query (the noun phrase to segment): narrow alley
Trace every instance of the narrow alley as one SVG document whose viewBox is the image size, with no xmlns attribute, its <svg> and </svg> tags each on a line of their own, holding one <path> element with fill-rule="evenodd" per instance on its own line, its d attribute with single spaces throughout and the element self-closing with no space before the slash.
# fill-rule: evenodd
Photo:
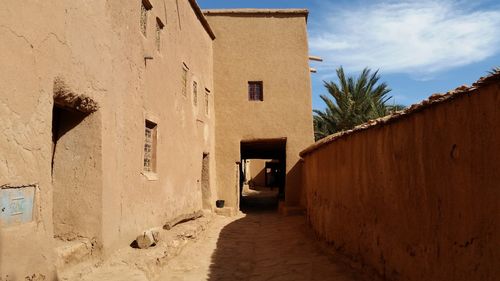
<svg viewBox="0 0 500 281">
<path fill-rule="evenodd" d="M 0 16 L 0 281 L 384 281 L 500 281 L 500 1 L 412 0 L 334 1 L 176 0 L 40 1 L 2 1 Z"/>
<path fill-rule="evenodd" d="M 271 211 L 255 211 L 232 218 L 217 217 L 214 222 L 201 239 L 187 246 L 180 255 L 172 259 L 163 269 L 158 280 L 207 280 L 211 281 L 220 280 L 267 280 L 271 281 L 284 280 L 288 281 L 299 280 L 330 280 L 341 281 L 374 280 L 370 278 L 364 279 L 352 269 L 321 250 L 320 246 L 313 238 L 303 216 L 291 216 L 285 217 Z"/>
</svg>

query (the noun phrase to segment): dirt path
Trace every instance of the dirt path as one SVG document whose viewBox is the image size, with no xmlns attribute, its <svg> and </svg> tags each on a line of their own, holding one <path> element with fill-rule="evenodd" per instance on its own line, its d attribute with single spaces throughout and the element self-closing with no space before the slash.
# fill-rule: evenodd
<svg viewBox="0 0 500 281">
<path fill-rule="evenodd" d="M 313 240 L 303 217 L 299 216 L 285 217 L 275 213 L 267 213 L 253 213 L 230 219 L 219 217 L 207 231 L 204 237 L 186 247 L 179 256 L 175 257 L 166 264 L 157 280 L 166 281 L 188 280 L 197 281 L 206 280 L 213 281 L 217 280 L 238 281 L 246 280 L 253 281 L 264 280 L 268 281 L 321 280 L 350 281 L 363 281 L 355 272 L 336 262 L 318 248 L 318 244 Z"/>
</svg>

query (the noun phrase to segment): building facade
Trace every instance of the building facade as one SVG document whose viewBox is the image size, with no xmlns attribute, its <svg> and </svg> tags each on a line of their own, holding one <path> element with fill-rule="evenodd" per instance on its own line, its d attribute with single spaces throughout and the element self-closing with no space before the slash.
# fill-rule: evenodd
<svg viewBox="0 0 500 281">
<path fill-rule="evenodd" d="M 298 152 L 313 141 L 306 25 L 306 12 L 254 12 L 235 17 L 202 12 L 194 0 L 141 0 L 135 1 L 39 1 L 19 7 L 18 3 L 7 3 L 0 11 L 0 75 L 2 82 L 0 86 L 0 191 L 0 278 L 21 279 L 39 273 L 51 281 L 56 273 L 58 247 L 80 240 L 90 241 L 94 254 L 105 256 L 122 247 L 128 246 L 142 230 L 162 225 L 180 215 L 204 209 L 213 210 L 216 199 L 223 199 L 236 211 L 238 207 L 237 162 L 242 160 L 240 149 L 242 142 L 260 139 L 272 144 L 285 142 L 284 151 L 287 175 L 285 201 L 290 204 L 300 204 L 300 179 L 295 169 L 299 162 Z M 241 33 L 252 31 L 246 37 L 255 40 L 255 45 L 248 44 L 246 51 L 255 55 L 242 56 Z M 259 102 L 250 102 L 245 98 L 250 90 L 257 95 L 263 88 L 264 98 Z M 263 145 L 271 152 L 276 146 Z M 235 100 L 231 93 L 242 94 Z M 232 126 L 229 119 L 233 120 L 239 129 Z M 243 120 L 253 120 L 259 127 Z"/>
<path fill-rule="evenodd" d="M 237 9 L 239 10 L 208 10 L 204 13 L 217 36 L 214 42 L 214 84 L 217 94 L 215 101 L 216 111 L 216 156 L 218 196 L 226 201 L 229 206 L 238 207 L 238 179 L 234 170 L 240 168 L 243 159 L 276 159 L 282 163 L 283 177 L 281 189 L 281 197 L 286 206 L 296 206 L 300 204 L 301 194 L 301 166 L 299 155 L 301 149 L 313 143 L 311 87 L 308 57 L 307 22 L 308 11 L 299 9 L 275 10 Z"/>
</svg>

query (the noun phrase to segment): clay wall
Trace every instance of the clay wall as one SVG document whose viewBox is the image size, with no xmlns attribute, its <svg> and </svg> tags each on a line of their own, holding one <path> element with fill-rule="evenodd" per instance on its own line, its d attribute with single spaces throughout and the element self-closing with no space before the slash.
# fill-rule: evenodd
<svg viewBox="0 0 500 281">
<path fill-rule="evenodd" d="M 209 153 L 210 183 L 210 192 L 215 194 L 215 174 L 214 139 L 213 128 L 215 120 L 213 105 L 215 92 L 213 86 L 212 39 L 201 24 L 188 1 L 171 1 L 152 0 L 146 38 L 139 30 L 139 14 L 138 3 L 116 3 L 108 9 L 116 32 L 127 38 L 133 38 L 133 42 L 124 42 L 127 46 L 130 57 L 136 60 L 127 63 L 130 68 L 138 67 L 135 73 L 126 69 L 126 74 L 132 77 L 118 80 L 116 94 L 110 105 L 113 109 L 105 119 L 110 123 L 105 129 L 107 138 L 103 145 L 104 157 L 104 170 L 112 172 L 105 178 L 103 198 L 105 208 L 103 221 L 104 243 L 112 250 L 126 243 L 130 243 L 141 230 L 162 225 L 170 219 L 182 214 L 193 212 L 202 208 L 202 166 L 204 153 Z M 144 134 L 144 123 L 147 119 L 157 124 L 157 172 L 146 174 L 143 170 Z M 162 34 L 160 52 L 155 47 L 155 20 L 157 16 L 165 25 Z M 182 72 L 185 66 L 187 70 L 187 88 L 184 96 Z M 197 99 L 196 106 L 193 99 L 193 81 L 197 82 Z M 206 114 L 205 87 L 208 91 L 208 114 Z M 144 60 L 144 56 L 152 56 L 152 60 Z M 216 199 L 206 199 L 213 205 Z M 131 18 L 126 25 L 121 21 Z M 140 87 L 136 91 L 133 87 Z"/>
<path fill-rule="evenodd" d="M 299 205 L 301 174 L 298 169 L 299 151 L 313 142 L 311 91 L 310 76 L 308 60 L 308 43 L 306 25 L 307 12 L 302 10 L 295 11 L 239 10 L 208 11 L 204 13 L 217 36 L 214 42 L 214 79 L 216 95 L 215 104 L 217 124 L 216 129 L 216 143 L 218 199 L 223 199 L 229 207 L 238 208 L 238 184 L 235 170 L 235 163 L 240 161 L 240 141 L 245 140 L 286 138 L 286 189 L 285 199 L 287 205 Z M 249 101 L 248 88 L 248 81 L 263 81 L 263 101 Z"/>
<path fill-rule="evenodd" d="M 71 240 L 80 237 L 92 238 L 101 241 L 102 218 L 102 182 L 101 175 L 102 171 L 101 146 L 101 120 L 99 111 L 90 115 L 74 112 L 62 111 L 58 117 L 57 132 L 53 132 L 58 139 L 54 147 L 54 152 L 52 160 L 52 187 L 53 209 L 52 214 L 54 229 L 54 237 L 64 240 Z"/>
<path fill-rule="evenodd" d="M 308 220 L 318 235 L 327 241 L 338 251 L 363 264 L 373 268 L 389 280 L 439 280 L 444 281 L 497 280 L 500 273 L 500 188 L 500 168 L 498 164 L 500 153 L 500 82 L 498 73 L 491 82 L 479 84 L 447 98 L 435 97 L 444 101 L 426 106 L 432 99 L 420 106 L 412 107 L 404 115 L 375 123 L 364 125 L 352 132 L 333 136 L 303 151 Z"/>
<path fill-rule="evenodd" d="M 0 174 L 0 186 L 20 187 L 31 184 L 35 186 L 32 208 L 23 210 L 32 213 L 32 220 L 26 220 L 13 224 L 2 224 L 0 231 L 0 280 L 22 280 L 34 274 L 40 274 L 53 281 L 54 273 L 54 251 L 53 190 L 52 166 L 53 154 L 52 129 L 52 116 L 54 101 L 54 82 L 59 76 L 77 95 L 86 95 L 103 106 L 112 77 L 111 47 L 114 36 L 106 18 L 106 10 L 101 1 L 33 1 L 29 3 L 5 2 L 0 10 L 0 75 L 3 81 L 0 85 Z M 87 145 L 88 150 L 80 149 L 82 159 L 68 158 L 68 166 L 62 166 L 55 172 L 68 173 L 68 178 L 80 179 L 85 176 L 96 194 L 102 189 L 101 155 L 101 117 L 99 113 L 92 113 L 86 121 L 92 121 L 79 127 L 80 133 L 86 133 L 91 141 Z M 88 225 L 86 235 L 96 235 L 100 230 L 100 218 L 91 214 L 90 218 L 79 217 L 75 227 Z M 75 135 L 68 134 L 61 138 L 61 145 L 56 149 L 60 152 L 74 148 Z M 70 166 L 80 161 L 92 167 L 86 176 L 82 170 L 75 173 Z M 93 208 L 100 209 L 99 196 L 89 201 Z M 83 187 L 75 181 L 65 184 L 67 188 Z"/>
<path fill-rule="evenodd" d="M 271 160 L 259 159 L 251 159 L 249 165 L 250 169 L 250 181 L 251 179 L 253 185 L 258 186 L 262 186 L 260 187 L 266 186 L 265 177 L 265 166 L 266 162 Z"/>
<path fill-rule="evenodd" d="M 203 153 L 210 154 L 209 188 L 203 188 L 215 194 L 214 120 L 214 94 L 212 74 L 212 38 L 203 26 L 190 1 L 151 0 L 152 9 L 148 11 L 147 36 L 143 36 L 140 26 L 141 1 L 39 1 L 27 3 L 5 2 L 0 11 L 0 75 L 3 81 L 0 86 L 0 186 L 4 189 L 29 185 L 34 188 L 33 219 L 14 224 L 2 225 L 0 231 L 0 278 L 22 279 L 40 273 L 52 281 L 55 274 L 54 235 L 64 239 L 87 238 L 97 242 L 95 251 L 106 255 L 118 248 L 128 246 L 138 233 L 146 228 L 160 226 L 181 213 L 188 213 L 202 208 L 202 188 L 201 184 Z M 54 105 L 54 81 L 60 78 L 75 95 L 88 97 L 99 105 L 97 112 L 91 113 L 59 139 L 55 151 L 52 139 L 52 113 Z M 157 173 L 146 175 L 143 171 L 145 118 L 157 122 Z M 166 25 L 161 32 L 161 49 L 156 49 L 156 16 Z M 186 95 L 182 94 L 182 68 L 184 64 L 189 68 Z M 194 105 L 192 94 L 192 80 L 198 81 L 198 104 Z M 205 88 L 209 90 L 207 115 L 204 100 Z"/>
</svg>

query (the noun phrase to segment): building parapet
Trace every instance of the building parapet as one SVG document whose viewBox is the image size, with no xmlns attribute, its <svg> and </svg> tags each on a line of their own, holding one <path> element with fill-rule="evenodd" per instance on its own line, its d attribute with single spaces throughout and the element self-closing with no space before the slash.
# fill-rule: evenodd
<svg viewBox="0 0 500 281">
<path fill-rule="evenodd" d="M 208 22 L 204 16 L 204 14 L 197 3 L 196 0 L 189 0 L 189 2 L 195 13 L 198 19 L 201 23 L 204 28 L 211 38 L 213 41 L 216 37 Z"/>
<path fill-rule="evenodd" d="M 258 14 L 271 15 L 278 15 L 303 16 L 307 19 L 309 12 L 307 9 L 261 9 L 246 8 L 242 9 L 209 9 L 203 10 L 203 14 L 206 15 L 254 15 Z"/>
</svg>

